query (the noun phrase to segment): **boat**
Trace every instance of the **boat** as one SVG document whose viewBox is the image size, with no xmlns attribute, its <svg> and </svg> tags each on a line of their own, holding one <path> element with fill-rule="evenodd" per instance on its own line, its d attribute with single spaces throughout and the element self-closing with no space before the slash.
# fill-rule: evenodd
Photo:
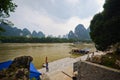
<svg viewBox="0 0 120 80">
<path fill-rule="evenodd" d="M 84 49 L 72 49 L 70 53 L 73 54 L 85 54 L 89 53 L 90 49 L 86 48 Z"/>
</svg>

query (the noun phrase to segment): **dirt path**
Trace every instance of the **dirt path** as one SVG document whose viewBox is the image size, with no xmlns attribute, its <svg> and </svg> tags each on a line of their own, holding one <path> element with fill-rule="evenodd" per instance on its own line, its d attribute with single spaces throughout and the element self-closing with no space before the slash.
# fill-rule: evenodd
<svg viewBox="0 0 120 80">
<path fill-rule="evenodd" d="M 92 53 L 88 55 L 89 54 L 87 54 L 83 56 L 81 56 L 77 58 L 71 58 L 69 57 L 54 61 L 49 63 L 49 72 L 46 72 L 46 69 L 44 68 L 37 70 L 43 74 L 42 76 L 42 80 L 72 80 L 72 78 L 71 78 L 73 75 L 73 63 L 74 63 L 80 60 L 85 60 L 89 57 L 87 56 L 91 57 Z M 94 55 L 99 55 L 103 54 L 103 52 L 94 52 Z M 47 79 L 44 78 L 47 77 Z"/>
</svg>

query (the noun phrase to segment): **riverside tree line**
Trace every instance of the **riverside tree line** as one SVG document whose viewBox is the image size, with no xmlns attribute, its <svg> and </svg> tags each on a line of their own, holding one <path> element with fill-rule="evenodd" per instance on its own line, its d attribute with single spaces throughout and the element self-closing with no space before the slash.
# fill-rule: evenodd
<svg viewBox="0 0 120 80">
<path fill-rule="evenodd" d="M 3 43 L 69 43 L 76 42 L 76 40 L 74 39 L 60 38 L 46 37 L 39 38 L 35 37 L 37 38 L 33 37 L 28 38 L 26 37 L 9 37 L 1 36 L 0 38 L 0 42 Z M 86 40 L 82 41 L 79 42 L 83 42 L 88 42 L 88 43 L 92 41 Z"/>
</svg>

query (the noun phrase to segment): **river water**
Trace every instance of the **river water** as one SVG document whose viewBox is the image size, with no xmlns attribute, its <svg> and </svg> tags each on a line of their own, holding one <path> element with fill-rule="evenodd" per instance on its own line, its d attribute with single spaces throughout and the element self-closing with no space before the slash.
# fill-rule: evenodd
<svg viewBox="0 0 120 80">
<path fill-rule="evenodd" d="M 0 62 L 9 60 L 13 60 L 15 57 L 22 56 L 31 56 L 33 57 L 33 61 L 32 62 L 34 63 L 35 67 L 39 69 L 40 67 L 41 69 L 42 65 L 45 61 L 45 57 L 47 56 L 48 58 L 48 62 L 55 61 L 55 60 L 67 57 L 73 57 L 71 56 L 75 57 L 72 55 L 68 53 L 72 50 L 71 49 L 75 47 L 72 43 L 42 43 L 44 44 L 38 43 L 0 43 Z M 81 48 L 85 48 L 85 47 L 94 49 L 94 48 L 93 44 L 81 44 L 78 46 L 77 47 Z"/>
</svg>

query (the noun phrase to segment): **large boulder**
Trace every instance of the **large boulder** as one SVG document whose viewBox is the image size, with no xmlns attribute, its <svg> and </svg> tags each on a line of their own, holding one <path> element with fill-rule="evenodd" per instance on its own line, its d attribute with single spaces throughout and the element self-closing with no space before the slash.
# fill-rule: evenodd
<svg viewBox="0 0 120 80">
<path fill-rule="evenodd" d="M 30 62 L 34 59 L 30 56 L 23 56 L 19 57 L 16 57 L 13 61 L 11 65 L 8 67 L 10 68 L 0 71 L 0 80 L 29 80 L 29 76 L 30 70 L 29 71 L 30 66 Z"/>
</svg>

